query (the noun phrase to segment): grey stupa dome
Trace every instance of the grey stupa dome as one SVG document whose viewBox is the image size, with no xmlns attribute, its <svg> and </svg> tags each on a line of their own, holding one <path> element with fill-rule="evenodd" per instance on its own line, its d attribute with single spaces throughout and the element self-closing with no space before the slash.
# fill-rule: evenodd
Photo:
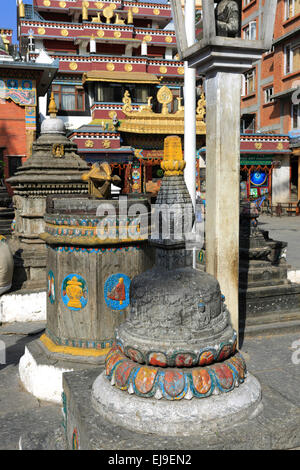
<svg viewBox="0 0 300 470">
<path fill-rule="evenodd" d="M 41 134 L 61 134 L 65 135 L 66 133 L 66 129 L 63 120 L 59 118 L 55 117 L 51 117 L 44 120 L 41 125 Z"/>
<path fill-rule="evenodd" d="M 63 120 L 57 117 L 57 109 L 56 104 L 54 98 L 53 91 L 51 94 L 48 111 L 50 115 L 50 118 L 44 120 L 41 125 L 41 134 L 61 134 L 65 135 L 66 133 L 66 129 Z"/>
</svg>

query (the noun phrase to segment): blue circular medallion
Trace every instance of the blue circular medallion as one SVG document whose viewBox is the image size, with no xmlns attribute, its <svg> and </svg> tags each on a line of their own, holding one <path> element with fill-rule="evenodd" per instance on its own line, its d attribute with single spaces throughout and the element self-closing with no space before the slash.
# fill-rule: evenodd
<svg viewBox="0 0 300 470">
<path fill-rule="evenodd" d="M 267 175 L 266 172 L 258 171 L 254 172 L 252 172 L 250 178 L 252 184 L 256 186 L 260 186 L 264 184 L 265 183 L 267 179 Z"/>
<path fill-rule="evenodd" d="M 127 275 L 120 273 L 109 276 L 106 281 L 104 287 L 104 295 L 105 301 L 108 307 L 114 310 L 122 310 L 129 306 L 130 300 L 130 286 L 131 280 Z"/>
<path fill-rule="evenodd" d="M 65 277 L 62 283 L 62 288 L 61 293 L 62 299 L 65 305 L 71 310 L 79 310 L 85 307 L 88 301 L 88 290 L 86 282 L 80 275 L 76 274 L 70 274 Z"/>
</svg>

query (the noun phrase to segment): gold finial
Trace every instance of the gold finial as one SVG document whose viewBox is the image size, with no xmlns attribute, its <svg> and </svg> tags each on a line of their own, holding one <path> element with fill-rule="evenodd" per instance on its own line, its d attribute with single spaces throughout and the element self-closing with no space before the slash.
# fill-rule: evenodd
<svg viewBox="0 0 300 470">
<path fill-rule="evenodd" d="M 19 16 L 20 18 L 24 18 L 25 16 L 25 7 L 23 3 L 23 0 L 19 0 Z"/>
<path fill-rule="evenodd" d="M 4 46 L 5 46 L 5 50 L 8 51 L 8 47 L 10 43 L 10 42 L 7 38 L 7 36 L 4 31 L 5 30 L 1 29 L 1 36 Z"/>
<path fill-rule="evenodd" d="M 57 113 L 57 109 L 56 104 L 54 98 L 54 94 L 52 90 L 49 104 L 48 113 L 49 113 L 51 118 L 54 117 L 56 117 Z"/>
<path fill-rule="evenodd" d="M 179 136 L 167 136 L 164 141 L 164 155 L 163 160 L 161 163 L 161 168 L 165 171 L 165 175 L 168 176 L 182 175 L 186 164 L 183 158 L 181 139 Z"/>
<path fill-rule="evenodd" d="M 128 9 L 127 24 L 133 24 L 133 16 L 132 9 L 130 8 Z"/>
<path fill-rule="evenodd" d="M 83 21 L 87 21 L 88 19 L 88 10 L 87 3 L 88 2 L 84 1 L 82 3 L 82 19 Z"/>
</svg>

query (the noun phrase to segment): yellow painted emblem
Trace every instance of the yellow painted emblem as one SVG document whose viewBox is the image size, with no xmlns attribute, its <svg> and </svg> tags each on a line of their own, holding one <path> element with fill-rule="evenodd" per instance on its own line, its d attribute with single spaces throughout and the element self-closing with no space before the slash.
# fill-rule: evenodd
<svg viewBox="0 0 300 470">
<path fill-rule="evenodd" d="M 161 71 L 159 72 L 163 74 L 167 73 L 167 67 L 163 66 L 162 66 L 158 69 Z"/>
<path fill-rule="evenodd" d="M 72 62 L 69 64 L 69 68 L 74 71 L 78 69 L 78 64 L 76 62 Z"/>
</svg>

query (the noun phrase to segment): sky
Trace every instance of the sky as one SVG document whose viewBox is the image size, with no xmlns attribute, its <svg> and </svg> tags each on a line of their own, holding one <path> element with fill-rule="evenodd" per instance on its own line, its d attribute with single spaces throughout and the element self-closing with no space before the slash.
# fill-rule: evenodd
<svg viewBox="0 0 300 470">
<path fill-rule="evenodd" d="M 17 42 L 17 24 L 16 26 L 17 18 L 17 13 L 16 0 L 0 0 L 0 6 L 1 10 L 0 19 L 0 29 L 3 28 L 12 29 L 14 30 L 13 41 L 13 42 Z M 22 3 L 27 4 L 32 4 L 32 0 L 26 0 Z"/>
</svg>

